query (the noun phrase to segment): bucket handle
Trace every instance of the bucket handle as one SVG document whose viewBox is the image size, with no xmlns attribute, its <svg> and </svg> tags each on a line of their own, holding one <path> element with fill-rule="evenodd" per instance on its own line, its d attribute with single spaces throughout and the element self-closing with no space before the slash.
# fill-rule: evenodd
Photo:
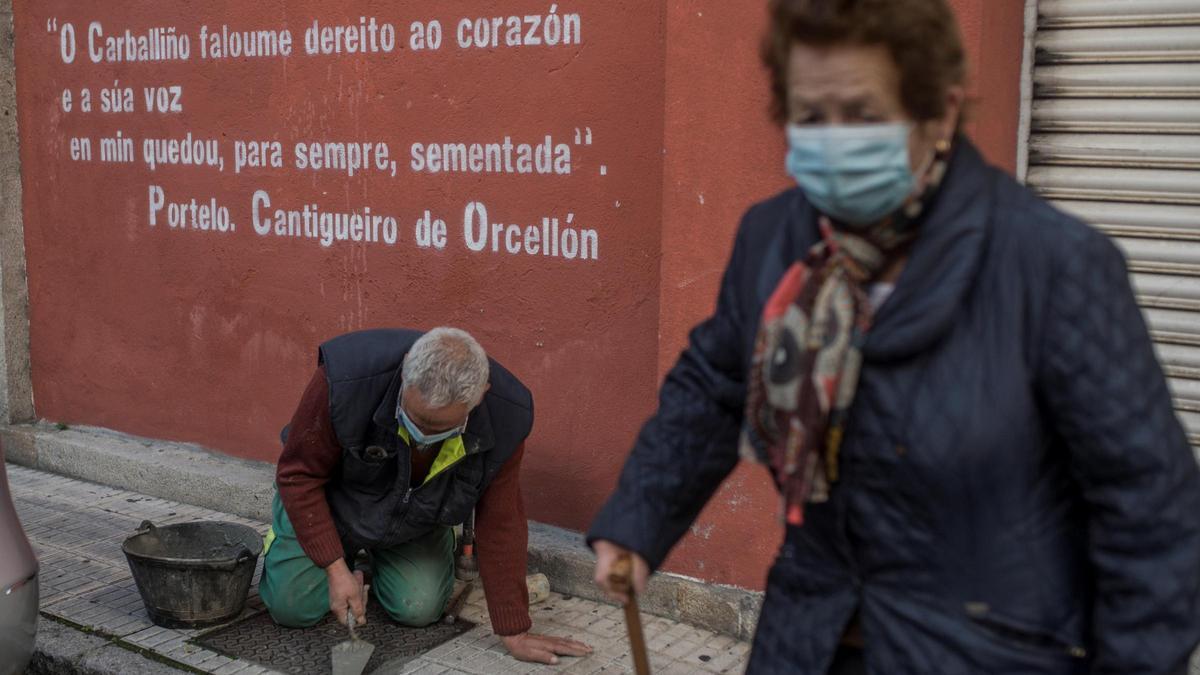
<svg viewBox="0 0 1200 675">
<path fill-rule="evenodd" d="M 236 565 L 241 563 L 254 557 L 254 555 L 247 545 L 243 543 L 239 543 L 239 549 L 240 549 L 234 563 Z"/>
<path fill-rule="evenodd" d="M 239 543 L 237 553 L 233 560 L 211 561 L 206 563 L 205 567 L 209 569 L 228 571 L 232 571 L 246 561 L 251 559 L 255 556 L 248 547 L 243 543 Z"/>
<path fill-rule="evenodd" d="M 134 533 L 139 534 L 143 534 L 147 533 L 152 532 L 157 529 L 155 525 L 148 519 L 142 521 Z"/>
</svg>

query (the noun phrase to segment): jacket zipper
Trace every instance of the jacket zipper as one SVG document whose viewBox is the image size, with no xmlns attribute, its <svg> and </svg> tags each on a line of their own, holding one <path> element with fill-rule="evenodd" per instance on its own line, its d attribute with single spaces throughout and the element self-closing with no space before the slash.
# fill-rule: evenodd
<svg viewBox="0 0 1200 675">
<path fill-rule="evenodd" d="M 402 499 L 402 504 L 405 505 L 409 504 L 413 492 L 420 489 L 426 485 L 429 481 L 425 481 L 420 485 L 416 486 L 415 488 L 411 486 L 407 488 L 406 492 Z M 465 454 L 441 470 L 440 474 L 447 473 L 456 466 L 471 455 Z"/>
</svg>

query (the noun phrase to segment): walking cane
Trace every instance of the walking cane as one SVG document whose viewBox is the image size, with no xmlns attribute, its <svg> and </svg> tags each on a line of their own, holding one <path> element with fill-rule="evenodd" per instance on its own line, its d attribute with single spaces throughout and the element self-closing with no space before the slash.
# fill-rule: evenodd
<svg viewBox="0 0 1200 675">
<path fill-rule="evenodd" d="M 610 584 L 617 592 L 627 594 L 629 599 L 624 608 L 635 671 L 636 675 L 650 675 L 650 669 L 643 630 L 641 624 L 637 600 L 632 581 L 632 557 L 628 554 L 622 554 L 615 562 L 609 577 Z"/>
</svg>

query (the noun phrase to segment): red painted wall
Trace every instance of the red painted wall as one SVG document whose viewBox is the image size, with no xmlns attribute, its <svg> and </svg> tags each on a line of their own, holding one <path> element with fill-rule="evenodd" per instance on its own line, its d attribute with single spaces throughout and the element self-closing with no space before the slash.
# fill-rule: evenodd
<svg viewBox="0 0 1200 675">
<path fill-rule="evenodd" d="M 740 217 L 748 206 L 788 186 L 783 169 L 783 142 L 767 113 L 769 95 L 766 76 L 759 65 L 758 47 L 767 14 L 736 3 L 688 2 L 669 2 L 667 33 L 665 150 L 660 315 L 659 375 L 672 367 L 692 325 L 710 313 Z M 719 491 L 667 563 L 669 567 L 684 574 L 759 589 L 782 532 L 776 513 L 778 498 L 763 468 L 743 464 Z"/>
<path fill-rule="evenodd" d="M 992 162 L 1011 172 L 1015 170 L 1018 142 L 1021 68 L 1024 45 L 1025 0 L 949 0 L 959 17 L 970 66 L 968 73 L 972 103 L 967 130 Z"/>
<path fill-rule="evenodd" d="M 739 216 L 749 204 L 784 187 L 781 140 L 766 116 L 766 86 L 756 55 L 764 14 L 736 3 L 573 0 L 555 5 L 556 13 L 581 15 L 581 44 L 461 49 L 455 33 L 458 19 L 548 13 L 548 3 L 474 2 L 469 10 L 367 0 L 334 4 L 305 0 L 97 5 L 83 8 L 68 0 L 14 0 L 35 405 L 43 419 L 102 426 L 140 435 L 196 442 L 241 457 L 270 460 L 278 454 L 277 436 L 312 369 L 316 344 L 341 331 L 382 325 L 463 326 L 530 385 L 538 401 L 538 418 L 523 476 L 531 518 L 582 530 L 609 490 L 641 421 L 652 411 L 659 377 L 673 362 L 689 328 L 709 312 Z M 669 569 L 721 582 L 760 588 L 779 533 L 774 496 L 760 468 L 743 466 L 729 481 L 670 560 Z M 973 130 L 990 156 L 1010 167 L 1015 138 L 1020 2 L 958 1 L 982 96 Z M 413 142 L 539 142 L 547 135 L 571 150 L 570 175 L 424 174 L 410 167 Z M 463 231 L 464 207 L 475 200 L 486 205 L 491 220 L 537 226 L 545 216 L 598 232 L 599 260 L 584 260 L 469 249 Z M 258 189 L 270 194 L 271 210 L 315 203 L 324 211 L 370 209 L 397 220 L 397 242 L 361 243 L 260 235 L 253 226 L 252 199 Z M 87 26 L 99 20 L 108 36 L 172 25 L 192 36 L 192 58 L 158 63 L 92 63 L 87 52 Z M 315 18 L 323 25 L 357 24 L 361 15 L 397 26 L 397 47 L 391 54 L 304 55 L 304 33 Z M 356 174 L 296 169 L 293 144 L 310 141 L 385 141 L 398 168 Z M 292 30 L 296 53 L 286 58 L 199 60 L 199 27 Z M 233 232 L 202 231 L 149 222 L 151 185 L 161 186 L 168 200 L 217 199 L 237 226 Z M 141 159 L 142 139 L 183 136 L 217 139 L 226 168 L 170 166 L 151 170 Z M 282 143 L 284 167 L 233 169 L 235 140 L 274 140 Z M 448 224 L 445 250 L 418 247 L 413 227 L 426 209 Z M 182 112 L 145 113 L 142 87 L 180 85 Z M 440 50 L 413 52 L 409 42 L 411 22 L 440 20 L 445 35 Z M 115 81 L 134 90 L 135 112 L 101 113 L 98 96 Z M 100 163 L 99 138 L 135 137 L 136 162 Z M 71 138 L 93 138 L 93 160 L 73 161 Z M 76 61 L 63 63 L 62 40 L 66 23 L 75 28 Z M 80 111 L 82 88 L 92 90 L 94 111 Z M 71 111 L 63 110 L 63 89 L 72 90 Z"/>
<path fill-rule="evenodd" d="M 629 443 L 630 426 L 651 411 L 655 383 L 662 118 L 661 9 L 638 0 L 578 0 L 557 11 L 582 14 L 582 45 L 459 49 L 455 28 L 460 18 L 548 12 L 549 3 L 474 2 L 469 11 L 418 3 L 316 1 L 111 3 L 16 0 L 18 77 L 36 407 L 43 418 L 195 442 L 243 457 L 273 461 L 279 451 L 277 438 L 315 364 L 315 346 L 339 332 L 374 326 L 453 324 L 472 331 L 492 353 L 530 384 L 539 406 L 525 474 L 532 518 L 584 528 L 606 488 L 595 479 L 616 464 Z M 412 142 L 502 140 L 507 134 L 516 142 L 567 143 L 574 163 L 571 175 L 437 174 L 410 170 Z M 599 231 L 599 260 L 469 251 L 463 237 L 464 208 L 471 201 L 484 202 L 493 221 L 531 225 L 548 215 Z M 259 188 L 269 193 L 273 208 L 362 209 L 395 216 L 400 226 L 397 244 L 317 241 L 256 234 L 252 221 L 252 197 Z M 171 25 L 192 35 L 193 57 L 188 62 L 94 64 L 87 53 L 87 26 L 99 20 L 107 35 Z M 199 61 L 196 41 L 201 25 L 251 30 L 290 28 L 299 52 L 286 59 Z M 398 172 L 303 172 L 291 166 L 296 141 L 388 141 Z M 358 23 L 361 15 L 400 27 L 394 53 L 311 57 L 302 53 L 306 27 Z M 149 225 L 149 185 L 162 185 L 168 199 L 215 198 L 229 209 L 237 231 L 217 233 Z M 146 167 L 140 157 L 142 138 L 185 136 L 219 139 L 226 168 Z M 136 137 L 138 161 L 128 164 L 71 161 L 68 138 L 116 135 Z M 234 139 L 282 141 L 285 168 L 233 171 Z M 413 226 L 427 209 L 448 223 L 449 243 L 444 251 L 416 248 Z M 183 113 L 144 113 L 143 85 L 181 85 Z M 415 53 L 409 46 L 410 23 L 436 19 L 445 27 L 440 51 Z M 100 113 L 99 90 L 115 81 L 134 88 L 134 113 Z M 59 42 L 66 22 L 73 24 L 79 51 L 73 64 L 63 64 Z M 93 89 L 94 112 L 79 110 L 79 89 Z M 75 92 L 73 111 L 64 113 L 59 96 L 67 87 Z"/>
</svg>

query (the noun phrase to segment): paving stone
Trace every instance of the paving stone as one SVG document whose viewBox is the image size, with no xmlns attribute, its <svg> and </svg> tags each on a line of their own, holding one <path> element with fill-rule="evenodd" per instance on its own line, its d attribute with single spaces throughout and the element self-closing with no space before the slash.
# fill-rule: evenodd
<svg viewBox="0 0 1200 675">
<path fill-rule="evenodd" d="M 670 647 L 677 640 L 665 634 L 656 634 L 658 635 L 651 636 L 647 635 L 647 648 L 651 651 L 661 651 Z"/>
<path fill-rule="evenodd" d="M 613 641 L 603 642 L 593 646 L 596 654 L 600 655 L 610 660 L 623 659 L 628 657 L 630 653 L 630 646 L 627 640 L 615 640 Z"/>
<path fill-rule="evenodd" d="M 608 640 L 620 639 L 627 634 L 627 629 L 623 621 L 619 622 L 611 619 L 602 619 L 601 621 L 594 623 L 586 628 L 587 633 Z"/>
<path fill-rule="evenodd" d="M 682 640 L 674 643 L 662 653 L 673 659 L 683 659 L 692 655 L 701 649 L 700 645 L 686 640 Z"/>
<path fill-rule="evenodd" d="M 116 645 L 109 645 L 101 649 L 87 653 L 79 663 L 79 669 L 85 673 L 110 673 L 114 675 L 178 675 L 179 669 L 151 659 Z"/>
<path fill-rule="evenodd" d="M 488 630 L 480 631 L 480 637 L 473 643 L 479 648 L 485 650 L 492 651 L 496 648 L 503 648 L 501 638 Z"/>
<path fill-rule="evenodd" d="M 235 661 L 235 660 L 219 654 L 215 654 L 202 662 L 200 668 L 209 672 L 212 672 L 221 668 Z"/>
<path fill-rule="evenodd" d="M 461 645 L 461 641 L 450 641 L 436 647 L 425 654 L 424 658 L 432 660 L 443 661 L 453 653 L 460 649 Z"/>
<path fill-rule="evenodd" d="M 512 659 L 506 655 L 502 657 L 491 652 L 485 651 L 478 651 L 462 662 L 460 667 L 469 672 L 478 673 L 481 675 L 490 675 L 498 671 L 503 670 L 504 664 L 499 662 Z"/>
<path fill-rule="evenodd" d="M 179 636 L 174 631 L 155 626 L 129 636 L 125 639 L 130 643 L 140 647 L 149 648 L 153 648 L 168 642 Z"/>
<path fill-rule="evenodd" d="M 250 665 L 249 663 L 241 661 L 234 661 L 212 671 L 213 675 L 233 675 L 245 671 Z"/>
<path fill-rule="evenodd" d="M 746 657 L 746 653 L 737 653 L 727 648 L 715 653 L 710 654 L 708 650 L 701 649 L 696 655 L 698 662 L 698 666 L 707 672 L 719 673 L 728 671 L 731 669 L 739 669 L 744 668 Z M 709 661 L 704 661 L 701 656 L 708 655 L 711 657 Z"/>
<path fill-rule="evenodd" d="M 697 672 L 698 668 L 688 663 L 676 662 L 672 662 L 664 668 L 654 671 L 662 675 L 691 675 Z"/>
<path fill-rule="evenodd" d="M 423 663 L 412 669 L 403 671 L 403 675 L 442 675 L 448 671 L 440 665 Z"/>
<path fill-rule="evenodd" d="M 461 645 L 456 645 L 454 649 L 443 655 L 438 655 L 428 654 L 427 657 L 436 662 L 452 668 L 461 667 L 464 662 L 472 656 L 477 650 Z"/>
<path fill-rule="evenodd" d="M 171 657 L 173 653 L 183 652 L 186 645 L 186 636 L 180 634 L 172 630 L 170 639 L 154 645 L 154 651 L 167 657 Z"/>
<path fill-rule="evenodd" d="M 116 617 L 110 622 L 103 623 L 97 628 L 108 634 L 118 637 L 124 637 L 140 631 L 153 625 L 147 620 L 140 619 L 127 615 L 121 615 L 120 617 Z"/>
<path fill-rule="evenodd" d="M 589 675 L 592 673 L 599 672 L 603 669 L 612 667 L 614 661 L 594 654 L 590 656 L 579 658 L 563 658 L 560 662 L 559 671 L 573 675 Z"/>
<path fill-rule="evenodd" d="M 218 658 L 223 660 L 222 664 L 229 661 L 229 659 L 213 652 L 204 649 L 200 649 L 194 652 L 181 654 L 176 660 L 191 666 L 203 668 L 205 663 L 213 662 Z"/>
</svg>

